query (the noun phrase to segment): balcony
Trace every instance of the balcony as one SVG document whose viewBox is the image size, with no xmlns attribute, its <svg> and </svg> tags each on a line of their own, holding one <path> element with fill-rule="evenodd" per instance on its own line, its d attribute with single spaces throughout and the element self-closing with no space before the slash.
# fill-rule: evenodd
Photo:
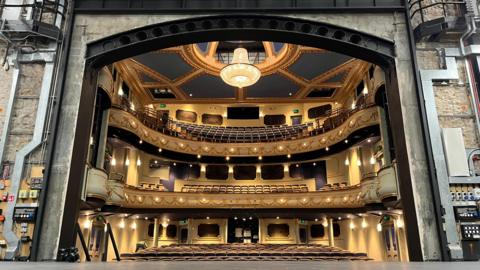
<svg viewBox="0 0 480 270">
<path fill-rule="evenodd" d="M 378 107 L 371 103 L 360 104 L 354 109 L 333 111 L 324 118 L 311 122 L 293 126 L 280 126 L 248 127 L 240 128 L 200 125 L 182 123 L 170 119 L 162 122 L 161 118 L 155 116 L 155 111 L 137 111 L 131 110 L 128 104 L 115 105 L 110 112 L 109 125 L 118 128 L 126 130 L 135 134 L 142 140 L 164 149 L 178 152 L 205 155 L 236 156 L 259 155 L 285 155 L 321 149 L 345 140 L 351 133 L 366 127 L 377 125 L 379 121 Z"/>
<path fill-rule="evenodd" d="M 282 191 L 274 184 L 268 184 L 256 185 L 253 190 L 250 186 L 238 185 L 218 185 L 218 191 L 212 187 L 204 187 L 200 190 L 201 184 L 193 184 L 185 185 L 181 192 L 168 192 L 152 189 L 129 186 L 124 186 L 124 200 L 120 207 L 130 209 L 134 208 L 149 209 L 163 208 L 174 209 L 190 208 L 207 209 L 212 208 L 229 209 L 256 208 L 260 209 L 285 208 L 359 208 L 388 201 L 396 200 L 398 194 L 395 167 L 391 166 L 380 169 L 378 175 L 371 176 L 363 180 L 358 185 L 348 186 L 343 184 L 329 185 L 317 191 L 307 191 L 306 186 L 296 185 L 282 185 Z M 268 185 L 268 193 L 263 191 Z M 227 192 L 231 188 L 231 192 Z"/>
</svg>

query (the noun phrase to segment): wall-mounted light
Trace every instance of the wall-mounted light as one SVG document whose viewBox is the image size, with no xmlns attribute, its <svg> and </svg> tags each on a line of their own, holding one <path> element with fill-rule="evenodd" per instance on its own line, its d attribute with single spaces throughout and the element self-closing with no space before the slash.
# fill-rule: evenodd
<svg viewBox="0 0 480 270">
<path fill-rule="evenodd" d="M 162 152 L 163 151 L 161 147 L 160 149 L 159 147 L 158 152 Z"/>
<path fill-rule="evenodd" d="M 120 229 L 124 229 L 125 227 L 125 222 L 123 218 L 122 218 L 118 225 Z"/>
<path fill-rule="evenodd" d="M 141 138 L 139 141 L 139 144 L 143 144 L 143 140 Z"/>
<path fill-rule="evenodd" d="M 368 227 L 368 223 L 366 222 L 365 217 L 362 221 L 361 226 L 363 228 L 367 228 Z"/>
<path fill-rule="evenodd" d="M 260 156 L 259 155 L 258 160 L 262 160 L 263 158 L 264 157 Z"/>
<path fill-rule="evenodd" d="M 201 159 L 202 156 L 199 154 L 197 155 L 197 159 Z"/>
<path fill-rule="evenodd" d="M 376 227 L 377 231 L 380 232 L 382 231 L 382 227 L 381 223 L 378 223 Z"/>
<path fill-rule="evenodd" d="M 121 96 L 125 95 L 124 94 L 124 92 L 122 88 L 121 87 L 118 91 L 118 95 Z"/>
<path fill-rule="evenodd" d="M 397 225 L 397 228 L 402 228 L 404 227 L 404 223 L 402 218 L 400 217 L 398 217 L 396 221 Z"/>
<path fill-rule="evenodd" d="M 136 221 L 133 221 L 130 227 L 131 227 L 132 230 L 136 230 L 137 228 L 137 226 Z"/>
<path fill-rule="evenodd" d="M 135 111 L 135 106 L 132 102 L 130 107 L 132 111 Z"/>
<path fill-rule="evenodd" d="M 226 161 L 229 161 L 231 159 L 229 158 L 231 157 L 227 156 L 225 157 Z"/>
<path fill-rule="evenodd" d="M 376 164 L 376 160 L 374 156 L 372 154 L 372 157 L 370 159 L 370 163 L 371 165 L 375 165 Z"/>
<path fill-rule="evenodd" d="M 137 160 L 137 166 L 141 166 L 141 161 L 139 157 Z"/>
<path fill-rule="evenodd" d="M 127 157 L 125 161 L 125 165 L 128 166 L 130 165 L 130 161 L 128 157 Z"/>
<path fill-rule="evenodd" d="M 323 227 L 328 227 L 328 220 L 325 218 L 324 217 L 322 224 Z"/>
<path fill-rule="evenodd" d="M 344 162 L 346 166 L 349 166 L 350 164 L 348 157 L 344 160 L 346 161 Z"/>
<path fill-rule="evenodd" d="M 356 108 L 355 100 L 354 102 L 353 100 L 351 107 L 352 110 Z"/>
<path fill-rule="evenodd" d="M 287 158 L 291 158 L 291 154 L 289 154 L 288 153 Z"/>
<path fill-rule="evenodd" d="M 324 149 L 327 151 L 329 151 L 329 147 L 328 146 Z"/>
<path fill-rule="evenodd" d="M 350 221 L 350 223 L 349 227 L 351 230 L 355 229 L 356 226 L 355 225 L 353 221 Z"/>
<path fill-rule="evenodd" d="M 358 167 L 362 166 L 362 163 L 360 159 L 357 159 L 357 166 L 360 166 Z"/>
<path fill-rule="evenodd" d="M 92 221 L 87 218 L 83 223 L 83 228 L 88 230 L 88 228 L 89 230 L 92 224 Z"/>
<path fill-rule="evenodd" d="M 110 162 L 110 164 L 111 166 L 115 166 L 116 164 L 116 160 L 113 156 Z"/>
</svg>

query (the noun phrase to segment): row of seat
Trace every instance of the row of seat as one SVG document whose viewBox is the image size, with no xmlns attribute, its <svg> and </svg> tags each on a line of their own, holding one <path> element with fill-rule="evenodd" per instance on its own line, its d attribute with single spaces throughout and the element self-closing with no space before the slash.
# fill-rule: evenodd
<svg viewBox="0 0 480 270">
<path fill-rule="evenodd" d="M 146 126 L 157 131 L 168 135 L 191 140 L 224 143 L 247 143 L 266 142 L 283 141 L 303 138 L 322 134 L 336 128 L 348 120 L 350 116 L 356 112 L 375 105 L 364 103 L 357 104 L 355 108 L 346 110 L 337 110 L 315 120 L 311 122 L 295 125 L 275 125 L 259 127 L 228 127 L 220 126 L 202 125 L 178 121 L 172 119 L 151 110 L 139 111 L 132 110 L 125 101 L 118 107 L 129 112 L 138 118 Z"/>
<path fill-rule="evenodd" d="M 122 254 L 122 258 L 128 260 L 239 260 L 243 259 L 264 260 L 362 260 L 370 260 L 366 253 L 360 253 L 352 252 L 335 247 L 315 244 L 261 244 L 257 243 L 245 244 L 239 244 L 175 244 L 167 246 L 163 246 L 144 249 L 134 253 L 128 253 Z"/>
<path fill-rule="evenodd" d="M 308 192 L 309 190 L 307 185 L 303 184 L 296 184 L 274 185 L 201 185 L 187 184 L 182 187 L 181 192 L 196 193 L 222 193 L 245 194 L 251 194 L 258 193 L 256 194 L 271 193 L 291 193 Z"/>
</svg>

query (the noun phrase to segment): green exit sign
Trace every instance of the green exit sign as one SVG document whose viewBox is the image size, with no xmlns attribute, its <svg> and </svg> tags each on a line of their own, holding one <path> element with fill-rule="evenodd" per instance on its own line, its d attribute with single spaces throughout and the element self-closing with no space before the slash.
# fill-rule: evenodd
<svg viewBox="0 0 480 270">
<path fill-rule="evenodd" d="M 160 104 L 160 108 L 166 108 L 167 105 L 165 104 Z"/>
<path fill-rule="evenodd" d="M 294 109 L 293 112 L 294 113 L 296 114 L 300 112 L 300 110 L 298 109 Z"/>
</svg>

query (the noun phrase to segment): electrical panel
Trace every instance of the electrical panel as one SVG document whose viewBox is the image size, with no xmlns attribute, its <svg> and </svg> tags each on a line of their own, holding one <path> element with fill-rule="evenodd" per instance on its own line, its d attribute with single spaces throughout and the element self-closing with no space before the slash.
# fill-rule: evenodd
<svg viewBox="0 0 480 270">
<path fill-rule="evenodd" d="M 36 220 L 37 207 L 15 207 L 14 212 L 13 219 L 18 222 L 32 222 Z"/>
<path fill-rule="evenodd" d="M 455 216 L 458 221 L 466 221 L 479 220 L 480 218 L 480 214 L 477 207 L 475 206 L 455 206 L 454 209 Z"/>
<path fill-rule="evenodd" d="M 463 240 L 480 240 L 480 224 L 463 224 L 459 227 L 461 227 L 461 231 Z"/>
</svg>

